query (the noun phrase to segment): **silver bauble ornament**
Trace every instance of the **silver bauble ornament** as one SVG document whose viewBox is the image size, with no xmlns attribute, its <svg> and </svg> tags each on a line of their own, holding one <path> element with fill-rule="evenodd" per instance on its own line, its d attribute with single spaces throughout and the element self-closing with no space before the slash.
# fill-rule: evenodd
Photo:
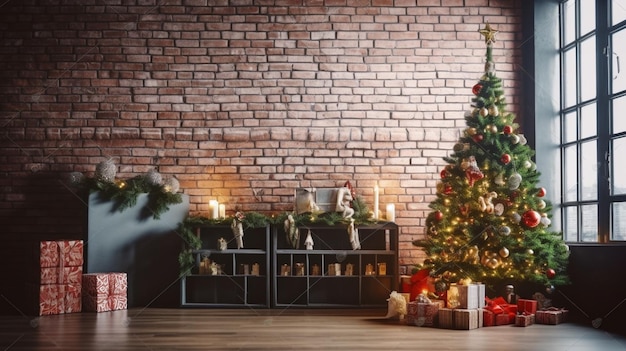
<svg viewBox="0 0 626 351">
<path fill-rule="evenodd" d="M 146 174 L 146 180 L 149 184 L 154 185 L 160 185 L 162 182 L 162 176 L 157 170 L 153 169 Z"/>
<path fill-rule="evenodd" d="M 521 215 L 518 213 L 516 212 L 511 215 L 512 219 L 515 223 L 519 223 L 521 220 Z"/>
<path fill-rule="evenodd" d="M 523 134 L 520 134 L 519 137 L 519 141 L 521 145 L 523 145 L 527 144 L 527 140 Z"/>
<path fill-rule="evenodd" d="M 509 251 L 506 247 L 502 247 L 499 252 L 499 253 L 501 257 L 505 258 L 509 256 Z"/>
<path fill-rule="evenodd" d="M 169 192 L 174 194 L 178 192 L 180 188 L 180 184 L 178 180 L 174 177 L 170 177 L 165 180 L 164 185 L 165 189 Z"/>
<path fill-rule="evenodd" d="M 511 134 L 510 137 L 512 145 L 513 144 L 517 144 L 521 141 L 520 140 L 519 136 L 515 134 Z"/>
<path fill-rule="evenodd" d="M 506 236 L 510 235 L 511 231 L 510 227 L 506 226 L 503 226 L 499 228 L 499 233 L 504 236 Z"/>
<path fill-rule="evenodd" d="M 522 176 L 518 173 L 513 173 L 509 178 L 507 184 L 508 182 L 508 187 L 510 190 L 514 190 L 518 189 L 520 185 L 522 180 Z"/>
<path fill-rule="evenodd" d="M 71 172 L 68 178 L 69 183 L 73 186 L 80 185 L 83 181 L 85 177 L 83 173 L 79 172 Z"/>
<path fill-rule="evenodd" d="M 115 179 L 116 174 L 117 172 L 117 168 L 112 159 L 107 159 L 109 160 L 103 161 L 96 166 L 96 178 L 101 181 L 112 183 Z"/>
</svg>

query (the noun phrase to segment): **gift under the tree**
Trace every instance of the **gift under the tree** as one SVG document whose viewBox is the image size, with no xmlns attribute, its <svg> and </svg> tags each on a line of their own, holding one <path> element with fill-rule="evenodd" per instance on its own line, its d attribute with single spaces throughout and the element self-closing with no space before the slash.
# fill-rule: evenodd
<svg viewBox="0 0 626 351">
<path fill-rule="evenodd" d="M 511 324 L 515 323 L 515 317 L 517 314 L 517 305 L 509 304 L 501 297 L 493 299 L 486 298 L 486 305 L 484 309 L 483 315 L 484 319 L 483 326 L 495 326 L 502 325 Z"/>
<path fill-rule="evenodd" d="M 88 273 L 83 275 L 83 307 L 85 311 L 102 312 L 125 309 L 127 308 L 127 273 Z"/>
<path fill-rule="evenodd" d="M 465 285 L 451 284 L 447 292 L 447 307 L 450 308 L 475 309 L 485 307 L 485 284 L 473 283 Z"/>
<path fill-rule="evenodd" d="M 535 315 L 533 314 L 519 314 L 515 316 L 515 324 L 516 326 L 525 327 L 531 325 L 535 323 Z"/>
<path fill-rule="evenodd" d="M 83 260 L 83 244 L 82 240 L 59 240 L 57 241 L 40 241 L 39 247 L 39 315 L 46 315 L 79 312 L 81 311 L 81 279 Z"/>
<path fill-rule="evenodd" d="M 427 302 L 423 302 L 411 301 L 407 306 L 407 312 L 406 321 L 408 325 L 434 327 L 437 323 L 437 317 L 440 306 L 440 303 Z"/>
<path fill-rule="evenodd" d="M 469 330 L 481 327 L 482 323 L 482 309 L 460 309 L 444 308 L 438 310 L 438 327 L 445 329 L 450 329 Z"/>
<path fill-rule="evenodd" d="M 525 314 L 535 314 L 537 310 L 537 301 L 535 300 L 523 299 L 518 299 L 517 303 L 517 307 L 518 313 Z"/>
<path fill-rule="evenodd" d="M 545 324 L 556 325 L 564 322 L 567 320 L 568 310 L 555 308 L 553 307 L 551 308 L 537 311 L 535 316 L 535 320 L 537 324 Z"/>
</svg>

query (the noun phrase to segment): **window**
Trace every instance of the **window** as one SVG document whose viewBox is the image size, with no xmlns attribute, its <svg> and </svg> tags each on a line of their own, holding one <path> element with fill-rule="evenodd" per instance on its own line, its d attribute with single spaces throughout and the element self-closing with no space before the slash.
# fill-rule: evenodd
<svg viewBox="0 0 626 351">
<path fill-rule="evenodd" d="M 560 129 L 561 188 L 561 216 L 564 239 L 569 242 L 597 242 L 626 241 L 626 0 L 565 0 L 560 3 L 560 43 L 559 47 L 561 70 Z"/>
</svg>

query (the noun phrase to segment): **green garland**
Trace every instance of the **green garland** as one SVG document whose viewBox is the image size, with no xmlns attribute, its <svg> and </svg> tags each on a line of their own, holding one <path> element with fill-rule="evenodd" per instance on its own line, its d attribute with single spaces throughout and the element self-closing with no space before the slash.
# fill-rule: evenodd
<svg viewBox="0 0 626 351">
<path fill-rule="evenodd" d="M 160 215 L 168 210 L 170 205 L 177 204 L 182 202 L 182 195 L 179 193 L 172 193 L 166 190 L 163 185 L 155 185 L 148 182 L 146 176 L 137 176 L 125 181 L 119 180 L 112 182 L 105 181 L 94 178 L 85 178 L 82 184 L 88 191 L 99 191 L 105 199 L 109 200 L 114 202 L 114 209 L 121 212 L 136 205 L 138 196 L 143 193 L 148 193 L 148 202 L 142 210 L 142 214 L 147 217 L 151 216 L 155 219 L 160 219 Z"/>
</svg>

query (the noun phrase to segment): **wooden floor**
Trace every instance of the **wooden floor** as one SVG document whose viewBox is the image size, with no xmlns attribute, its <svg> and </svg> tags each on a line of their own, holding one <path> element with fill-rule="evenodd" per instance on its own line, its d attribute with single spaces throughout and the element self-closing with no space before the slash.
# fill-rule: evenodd
<svg viewBox="0 0 626 351">
<path fill-rule="evenodd" d="M 39 317 L 0 317 L 0 350 L 180 350 L 435 350 L 500 350 L 505 351 L 520 350 L 527 351 L 546 350 L 553 351 L 626 350 L 626 338 L 587 326 L 570 323 L 555 325 L 534 325 L 527 327 L 502 326 L 463 331 L 413 327 L 400 322 L 383 319 L 385 310 L 313 310 L 291 309 L 278 310 L 226 309 L 162 309 L 148 308 L 99 313 L 84 313 Z"/>
</svg>

